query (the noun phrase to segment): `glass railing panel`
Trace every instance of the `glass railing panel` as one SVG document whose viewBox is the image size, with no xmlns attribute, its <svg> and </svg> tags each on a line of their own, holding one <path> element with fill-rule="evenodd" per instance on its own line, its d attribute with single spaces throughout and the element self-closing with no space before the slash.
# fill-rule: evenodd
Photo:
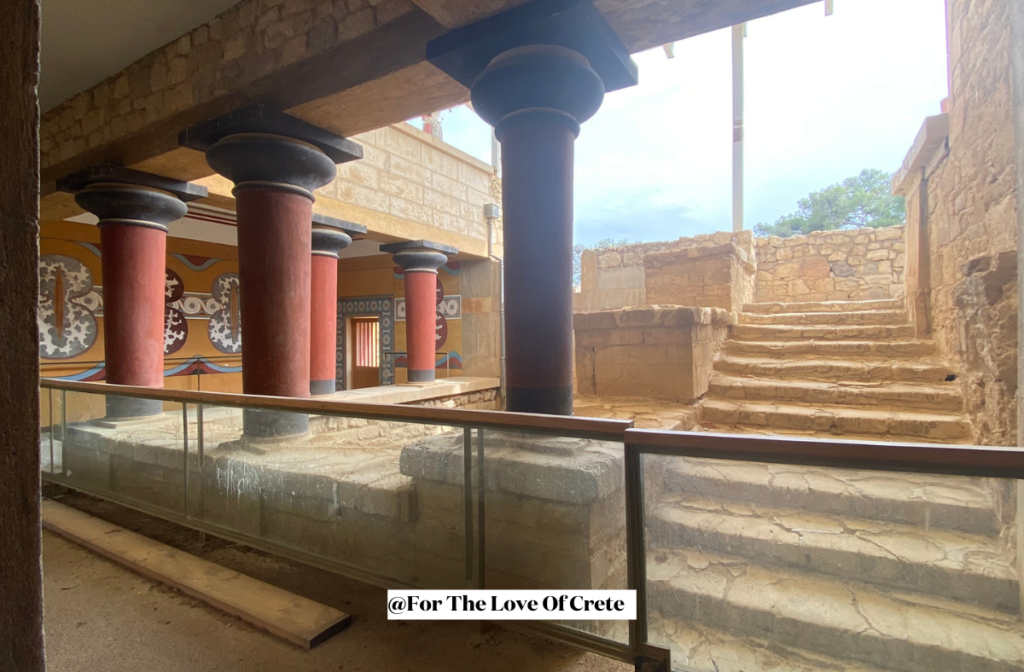
<svg viewBox="0 0 1024 672">
<path fill-rule="evenodd" d="M 184 511 L 186 435 L 182 404 L 69 391 L 64 394 L 64 419 L 61 455 L 62 478 L 68 485 L 161 509 L 179 515 Z"/>
<path fill-rule="evenodd" d="M 405 449 L 429 437 L 451 437 L 460 442 L 463 429 L 430 424 L 334 416 L 288 414 L 308 426 L 308 431 L 273 437 L 256 435 L 264 420 L 255 411 L 204 405 L 191 433 L 202 439 L 190 464 L 188 510 L 190 519 L 321 560 L 332 566 L 392 582 L 430 588 L 464 588 L 464 519 L 461 475 L 447 488 L 433 488 L 406 473 Z"/>
<path fill-rule="evenodd" d="M 42 472 L 46 474 L 62 473 L 62 446 L 63 398 L 62 392 L 56 390 L 40 389 L 40 467 Z"/>
<path fill-rule="evenodd" d="M 701 672 L 731 672 L 773 669 L 920 672 L 1018 669 L 1024 660 L 1024 632 L 1017 561 L 1018 480 L 843 469 L 643 455 L 649 641 L 671 650 L 674 669 Z"/>
<path fill-rule="evenodd" d="M 487 430 L 482 430 L 483 450 L 481 454 L 479 434 L 474 437 L 472 478 L 476 501 L 483 503 L 482 527 L 478 520 L 477 531 L 483 527 L 483 586 L 488 589 L 627 589 L 627 579 L 623 445 L 621 441 L 607 441 L 525 432 Z M 444 471 L 418 470 L 419 480 L 435 489 L 453 481 L 461 466 L 462 443 L 437 437 L 423 442 L 416 450 L 426 456 L 447 455 L 451 467 Z M 628 622 L 620 621 L 575 620 L 556 623 L 622 643 L 628 642 Z M 474 572 L 475 581 L 479 579 L 480 568 Z"/>
</svg>

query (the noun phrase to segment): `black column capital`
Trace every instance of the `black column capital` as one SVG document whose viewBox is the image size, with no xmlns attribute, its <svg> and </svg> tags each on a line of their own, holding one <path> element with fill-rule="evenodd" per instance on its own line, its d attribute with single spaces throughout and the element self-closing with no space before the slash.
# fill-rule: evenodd
<svg viewBox="0 0 1024 672">
<path fill-rule="evenodd" d="M 363 155 L 362 146 L 347 139 L 288 115 L 257 104 L 249 106 L 184 130 L 179 135 L 179 145 L 205 152 L 210 167 L 236 184 L 234 192 L 250 188 L 277 189 L 301 194 L 312 200 L 314 190 L 331 182 L 336 177 L 336 164 L 361 159 Z"/>
<path fill-rule="evenodd" d="M 99 218 L 98 226 L 115 224 L 141 226 L 167 231 L 167 224 L 184 216 L 187 212 L 186 202 L 205 197 L 208 193 L 205 187 L 110 164 L 97 164 L 87 169 L 59 179 L 56 186 L 58 190 L 73 193 L 77 204 Z"/>
<path fill-rule="evenodd" d="M 394 261 L 406 272 L 427 272 L 436 274 L 439 267 L 447 263 L 449 255 L 458 253 L 458 248 L 425 240 L 419 240 L 380 245 L 380 251 L 391 254 Z"/>
<path fill-rule="evenodd" d="M 352 234 L 363 234 L 367 233 L 367 227 L 350 222 L 314 213 L 312 219 L 312 253 L 316 255 L 331 256 L 337 258 L 340 251 L 348 247 L 352 242 Z"/>
</svg>

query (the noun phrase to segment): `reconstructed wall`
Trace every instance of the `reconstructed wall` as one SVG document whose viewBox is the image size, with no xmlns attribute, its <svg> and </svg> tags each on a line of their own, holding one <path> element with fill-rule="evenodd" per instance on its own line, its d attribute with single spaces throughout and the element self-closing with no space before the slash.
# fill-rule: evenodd
<svg viewBox="0 0 1024 672">
<path fill-rule="evenodd" d="M 756 238 L 757 272 L 756 302 L 793 302 L 861 300 L 894 298 L 902 295 L 906 252 L 903 226 L 878 229 L 870 228 L 821 232 L 787 238 Z"/>
<path fill-rule="evenodd" d="M 371 31 L 415 9 L 408 0 L 347 0 L 243 0 L 206 24 L 138 60 L 129 67 L 44 113 L 40 130 L 42 165 L 46 168 L 88 150 L 139 131 L 146 126 L 249 85 L 292 64 Z"/>
<path fill-rule="evenodd" d="M 241 374 L 237 247 L 170 237 L 167 242 L 166 268 L 168 299 L 165 314 L 165 387 L 172 389 L 197 389 L 202 375 L 202 390 L 241 392 Z M 73 222 L 46 222 L 41 228 L 37 332 L 40 338 L 39 359 L 43 376 L 77 381 L 100 381 L 104 379 L 104 319 L 100 232 L 96 226 Z M 61 328 L 57 324 L 57 315 L 64 316 Z"/>
<path fill-rule="evenodd" d="M 937 117 L 928 120 L 895 186 L 907 195 L 912 278 L 907 279 L 914 289 L 915 318 L 921 331 L 931 331 L 945 359 L 960 379 L 974 428 L 975 443 L 1014 445 L 1016 440 L 1015 396 L 1017 392 L 1017 178 L 1010 78 L 1010 39 L 1008 2 L 972 2 L 968 0 L 948 0 L 950 83 L 947 142 L 927 139 L 944 131 Z"/>
<path fill-rule="evenodd" d="M 725 337 L 731 314 L 725 309 L 652 306 L 591 313 L 577 313 L 574 318 L 577 393 L 587 395 L 612 396 L 633 396 L 668 399 L 689 403 L 707 393 L 715 354 Z"/>
<path fill-rule="evenodd" d="M 491 166 L 406 123 L 401 123 L 354 136 L 352 140 L 364 146 L 363 160 L 338 165 L 338 179 L 317 191 L 317 195 L 393 217 L 385 220 L 365 215 L 356 220 L 375 231 L 384 231 L 390 235 L 413 239 L 425 237 L 464 248 L 466 241 L 425 234 L 411 225 L 418 224 L 481 241 L 487 241 L 488 225 L 484 213 L 484 204 L 501 204 L 501 183 Z M 499 218 L 492 236 L 496 254 L 500 255 L 502 236 Z"/>
</svg>

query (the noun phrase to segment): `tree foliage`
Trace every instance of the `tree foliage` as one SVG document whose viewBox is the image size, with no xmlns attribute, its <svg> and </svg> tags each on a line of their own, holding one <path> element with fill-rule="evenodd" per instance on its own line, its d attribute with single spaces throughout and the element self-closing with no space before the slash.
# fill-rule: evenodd
<svg viewBox="0 0 1024 672">
<path fill-rule="evenodd" d="M 581 268 L 582 252 L 588 249 L 600 250 L 625 246 L 630 244 L 629 239 L 622 239 L 618 240 L 610 238 L 604 238 L 591 246 L 587 246 L 582 244 L 575 244 L 573 248 L 573 286 L 578 288 L 581 284 Z"/>
<path fill-rule="evenodd" d="M 774 225 L 759 224 L 754 227 L 755 235 L 787 237 L 818 231 L 867 227 L 877 228 L 903 224 L 905 219 L 905 202 L 903 198 L 891 194 L 891 176 L 883 171 L 866 169 L 858 175 L 848 178 L 842 182 L 813 193 L 798 202 L 797 212 L 781 217 Z"/>
</svg>

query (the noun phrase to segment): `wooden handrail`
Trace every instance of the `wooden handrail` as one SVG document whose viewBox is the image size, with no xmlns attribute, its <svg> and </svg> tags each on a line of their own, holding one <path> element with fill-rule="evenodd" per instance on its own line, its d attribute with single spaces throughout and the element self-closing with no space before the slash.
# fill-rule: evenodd
<svg viewBox="0 0 1024 672">
<path fill-rule="evenodd" d="M 725 460 L 897 472 L 906 472 L 1014 479 L 1024 479 L 1024 449 L 1017 447 L 851 441 L 813 438 L 681 432 L 657 430 L 630 429 L 625 432 L 627 449 L 646 454 L 683 457 L 695 457 Z"/>
<path fill-rule="evenodd" d="M 171 402 L 292 412 L 319 415 L 333 415 L 376 420 L 480 428 L 504 431 L 531 432 L 563 436 L 622 442 L 625 431 L 633 426 L 633 421 L 466 409 L 454 409 L 394 404 L 377 404 L 320 399 L 277 397 L 203 391 L 162 389 L 119 385 L 97 382 L 79 382 L 43 379 L 40 384 L 41 388 L 84 393 L 150 399 Z"/>
</svg>

